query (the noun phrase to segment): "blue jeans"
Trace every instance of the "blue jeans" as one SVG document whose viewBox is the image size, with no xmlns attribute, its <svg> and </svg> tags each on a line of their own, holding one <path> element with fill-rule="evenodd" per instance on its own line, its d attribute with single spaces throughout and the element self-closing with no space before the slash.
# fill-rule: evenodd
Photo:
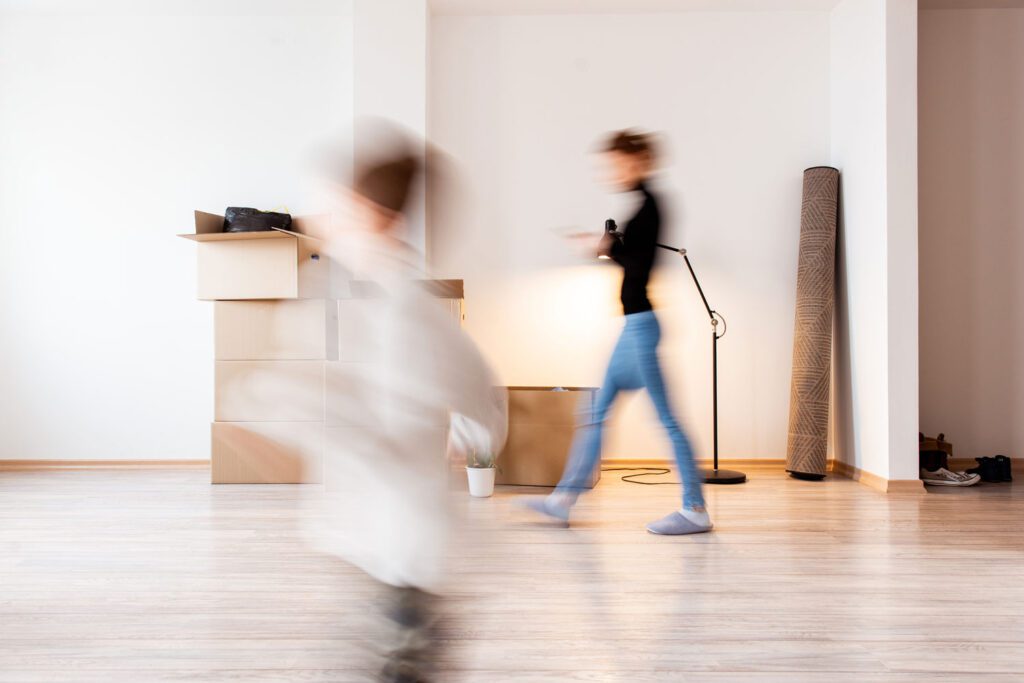
<svg viewBox="0 0 1024 683">
<path fill-rule="evenodd" d="M 657 348 L 661 335 L 659 323 L 653 311 L 625 315 L 625 324 L 612 354 L 602 386 L 597 393 L 593 410 L 582 410 L 566 469 L 556 491 L 576 497 L 585 487 L 599 461 L 605 420 L 614 401 L 620 391 L 646 388 L 660 420 L 670 439 L 683 486 L 683 506 L 687 508 L 705 505 L 701 488 L 701 477 L 695 465 L 690 443 L 675 417 L 670 405 L 657 354 Z"/>
</svg>

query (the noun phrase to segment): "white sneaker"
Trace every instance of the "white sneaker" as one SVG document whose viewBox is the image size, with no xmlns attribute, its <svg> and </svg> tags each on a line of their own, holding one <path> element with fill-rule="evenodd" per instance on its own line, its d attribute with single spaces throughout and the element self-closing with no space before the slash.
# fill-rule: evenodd
<svg viewBox="0 0 1024 683">
<path fill-rule="evenodd" d="M 968 474 L 960 472 L 953 472 L 945 468 L 940 468 L 934 471 L 930 471 L 923 468 L 920 471 L 920 477 L 926 485 L 951 486 L 956 486 L 960 487 L 973 486 L 981 481 L 980 475 L 976 474 Z"/>
</svg>

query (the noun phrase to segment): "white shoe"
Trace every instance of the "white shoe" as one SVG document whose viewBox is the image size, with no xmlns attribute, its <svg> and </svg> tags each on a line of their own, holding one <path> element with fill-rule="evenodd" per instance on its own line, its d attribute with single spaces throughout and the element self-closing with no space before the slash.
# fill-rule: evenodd
<svg viewBox="0 0 1024 683">
<path fill-rule="evenodd" d="M 920 471 L 920 477 L 926 485 L 949 486 L 955 486 L 960 487 L 973 486 L 981 481 L 980 475 L 976 474 L 968 474 L 960 472 L 953 472 L 945 468 L 940 468 L 934 471 L 930 471 L 923 468 Z"/>
</svg>

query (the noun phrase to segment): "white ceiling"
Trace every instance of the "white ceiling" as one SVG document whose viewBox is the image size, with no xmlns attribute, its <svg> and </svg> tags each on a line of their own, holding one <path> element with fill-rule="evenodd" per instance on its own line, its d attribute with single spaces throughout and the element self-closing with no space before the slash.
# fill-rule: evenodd
<svg viewBox="0 0 1024 683">
<path fill-rule="evenodd" d="M 936 9 L 1024 9 L 1024 0 L 919 0 L 919 8 L 923 10 Z"/>
<path fill-rule="evenodd" d="M 256 15 L 284 16 L 293 15 L 336 15 L 349 13 L 349 3 L 345 0 L 0 0 L 0 13 L 40 15 L 122 15 L 218 15 L 233 16 Z"/>
<path fill-rule="evenodd" d="M 428 0 L 433 14 L 481 15 L 622 13 L 646 13 L 688 11 L 768 11 L 793 10 L 829 11 L 842 0 Z M 348 3 L 337 0 L 89 0 L 0 0 L 0 12 L 59 13 L 63 12 L 84 13 L 100 12 L 210 14 L 279 13 L 336 13 L 344 10 Z M 1024 0 L 918 0 L 920 9 L 995 9 L 1024 8 Z"/>
<path fill-rule="evenodd" d="M 628 13 L 644 13 L 690 11 L 755 11 L 804 10 L 829 11 L 841 0 L 431 0 L 432 14 L 481 15 Z"/>
<path fill-rule="evenodd" d="M 842 0 L 430 0 L 432 14 L 477 15 L 555 14 L 617 13 L 643 13 L 689 11 L 767 11 L 796 10 L 829 11 Z M 919 9 L 995 9 L 1024 8 L 1024 0 L 919 0 Z"/>
</svg>

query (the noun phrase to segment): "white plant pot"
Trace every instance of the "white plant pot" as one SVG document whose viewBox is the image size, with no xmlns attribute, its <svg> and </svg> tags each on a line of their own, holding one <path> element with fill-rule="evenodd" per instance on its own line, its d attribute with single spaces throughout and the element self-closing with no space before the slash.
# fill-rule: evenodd
<svg viewBox="0 0 1024 683">
<path fill-rule="evenodd" d="M 478 468 L 466 467 L 470 495 L 476 497 L 489 497 L 493 494 L 496 468 Z"/>
</svg>

